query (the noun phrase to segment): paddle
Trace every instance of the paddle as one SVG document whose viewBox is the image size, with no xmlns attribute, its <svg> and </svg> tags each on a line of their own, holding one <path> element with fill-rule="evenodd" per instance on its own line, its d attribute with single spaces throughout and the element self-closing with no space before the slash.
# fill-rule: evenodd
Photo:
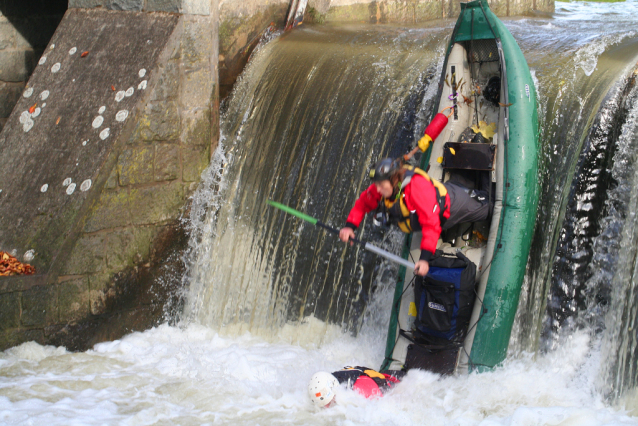
<svg viewBox="0 0 638 426">
<path fill-rule="evenodd" d="M 340 230 L 331 227 L 312 217 L 291 208 L 280 203 L 268 200 L 268 204 L 304 220 L 316 226 L 318 226 L 332 233 L 338 235 Z M 377 254 L 391 261 L 412 269 L 416 268 L 414 264 L 402 258 L 366 242 L 355 238 L 351 238 L 352 242 L 362 245 L 367 250 Z"/>
</svg>

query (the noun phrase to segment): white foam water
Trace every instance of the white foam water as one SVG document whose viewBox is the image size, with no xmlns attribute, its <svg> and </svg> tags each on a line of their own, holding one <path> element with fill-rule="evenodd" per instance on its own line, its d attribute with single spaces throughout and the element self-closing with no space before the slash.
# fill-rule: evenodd
<svg viewBox="0 0 638 426">
<path fill-rule="evenodd" d="M 340 425 L 615 425 L 638 424 L 638 420 L 621 409 L 608 407 L 592 383 L 600 361 L 587 335 L 582 333 L 566 339 L 559 350 L 536 358 L 530 355 L 508 361 L 505 366 L 492 372 L 445 378 L 424 371 L 411 371 L 400 384 L 381 399 L 369 400 L 341 387 L 337 394 L 337 405 L 328 409 L 315 409 L 307 395 L 307 382 L 315 371 L 333 371 L 347 365 L 379 366 L 384 341 L 378 333 L 353 337 L 311 318 L 302 327 L 284 328 L 274 343 L 248 334 L 235 337 L 222 337 L 210 328 L 196 324 L 180 327 L 165 325 L 112 342 L 98 344 L 86 353 L 70 353 L 63 349 L 29 343 L 5 351 L 0 358 L 0 424 L 92 425 L 117 424 L 135 425 L 174 424 L 275 425 L 279 424 Z M 322 335 L 322 344 L 298 336 Z M 326 333 L 313 333 L 313 327 L 321 327 Z"/>
</svg>

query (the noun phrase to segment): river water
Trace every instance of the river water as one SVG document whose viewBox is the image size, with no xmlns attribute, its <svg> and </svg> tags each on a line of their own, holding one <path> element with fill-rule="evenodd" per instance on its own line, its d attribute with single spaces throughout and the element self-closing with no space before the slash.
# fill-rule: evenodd
<svg viewBox="0 0 638 426">
<path fill-rule="evenodd" d="M 346 248 L 332 236 L 265 206 L 267 198 L 283 202 L 336 226 L 342 224 L 353 201 L 366 184 L 366 170 L 378 157 L 405 153 L 428 122 L 451 20 L 421 27 L 371 26 L 306 26 L 266 42 L 255 53 L 230 98 L 223 106 L 221 144 L 193 199 L 192 214 L 187 220 L 192 236 L 187 265 L 185 311 L 173 327 L 168 324 L 78 353 L 27 343 L 0 353 L 0 424 L 207 424 L 260 425 L 280 424 L 485 425 L 587 425 L 638 424 L 638 398 L 636 394 L 636 320 L 637 192 L 638 92 L 634 81 L 638 56 L 638 3 L 556 3 L 556 14 L 505 20 L 526 56 L 538 87 L 541 135 L 540 206 L 528 270 L 506 364 L 492 372 L 445 378 L 414 370 L 385 398 L 370 401 L 341 389 L 336 408 L 315 410 L 306 395 L 306 384 L 313 372 L 355 365 L 380 366 L 397 268 L 355 248 Z M 400 253 L 401 234 L 381 231 L 366 223 L 362 235 L 389 250 Z"/>
</svg>

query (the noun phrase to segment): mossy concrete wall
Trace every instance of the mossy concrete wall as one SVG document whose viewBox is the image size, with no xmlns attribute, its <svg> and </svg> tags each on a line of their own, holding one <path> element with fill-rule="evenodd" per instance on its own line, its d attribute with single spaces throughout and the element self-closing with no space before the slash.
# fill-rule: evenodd
<svg viewBox="0 0 638 426">
<path fill-rule="evenodd" d="M 460 0 L 378 0 L 374 1 L 366 0 L 309 0 L 307 14 L 311 21 L 320 23 L 329 22 L 399 23 L 406 24 L 411 24 L 446 18 L 455 18 L 460 11 Z M 490 8 L 500 17 L 529 14 L 535 11 L 554 12 L 554 0 L 489 0 Z"/>
<path fill-rule="evenodd" d="M 0 278 L 0 350 L 28 339 L 82 350 L 100 341 L 117 338 L 129 331 L 144 329 L 163 320 L 168 301 L 175 300 L 174 288 L 181 283 L 180 251 L 187 241 L 178 220 L 208 161 L 218 138 L 217 29 L 217 7 L 211 7 L 208 15 L 155 12 L 124 12 L 98 8 L 69 8 L 21 96 L 0 137 L 0 250 L 11 252 L 36 267 L 37 276 Z"/>
</svg>

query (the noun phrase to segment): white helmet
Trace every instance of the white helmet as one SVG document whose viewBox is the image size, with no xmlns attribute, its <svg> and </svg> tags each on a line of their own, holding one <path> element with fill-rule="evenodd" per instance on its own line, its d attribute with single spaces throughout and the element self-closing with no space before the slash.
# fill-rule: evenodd
<svg viewBox="0 0 638 426">
<path fill-rule="evenodd" d="M 309 395 L 314 404 L 318 407 L 324 407 L 331 403 L 335 397 L 335 393 L 334 389 L 339 385 L 339 383 L 335 376 L 327 372 L 317 372 L 312 377 L 309 383 L 308 388 Z"/>
</svg>

